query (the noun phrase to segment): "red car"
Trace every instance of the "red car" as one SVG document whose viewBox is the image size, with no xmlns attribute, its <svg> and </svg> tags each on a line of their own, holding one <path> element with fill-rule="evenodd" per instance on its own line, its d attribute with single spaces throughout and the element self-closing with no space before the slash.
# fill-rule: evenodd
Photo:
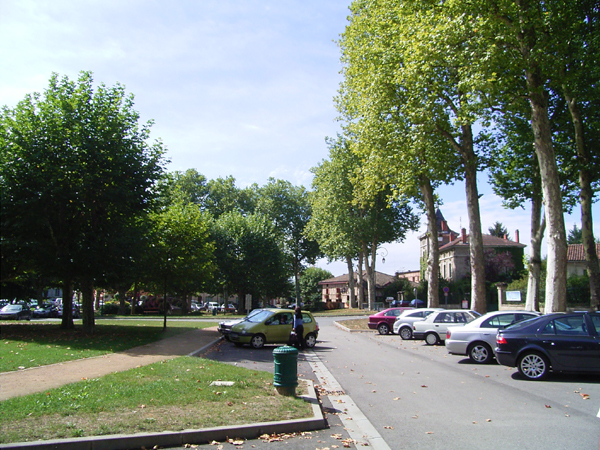
<svg viewBox="0 0 600 450">
<path fill-rule="evenodd" d="M 370 316 L 369 317 L 368 327 L 371 329 L 377 329 L 379 333 L 383 335 L 391 333 L 393 334 L 393 325 L 397 317 L 404 311 L 414 309 L 411 307 L 397 307 L 393 308 L 389 308 Z"/>
</svg>

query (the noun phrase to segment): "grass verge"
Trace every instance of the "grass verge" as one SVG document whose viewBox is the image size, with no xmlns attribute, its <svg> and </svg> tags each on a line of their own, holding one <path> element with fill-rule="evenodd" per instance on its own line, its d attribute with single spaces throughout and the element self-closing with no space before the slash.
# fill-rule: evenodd
<svg viewBox="0 0 600 450">
<path fill-rule="evenodd" d="M 193 329 L 216 326 L 215 322 L 187 321 L 170 321 L 164 331 L 162 321 L 142 319 L 138 320 L 104 320 L 96 322 L 94 334 L 85 333 L 76 323 L 75 330 L 62 330 L 59 322 L 1 322 L 0 347 L 0 372 L 4 372 L 86 358 L 122 351 L 170 337 Z"/>
<path fill-rule="evenodd" d="M 175 359 L 68 385 L 45 392 L 10 399 L 0 402 L 0 443 L 22 442 L 60 438 L 170 431 L 261 422 L 268 418 L 283 420 L 308 417 L 312 415 L 311 405 L 298 398 L 281 396 L 274 391 L 271 373 L 246 369 L 223 363 L 192 357 L 181 357 Z M 233 386 L 211 386 L 212 381 L 234 381 Z"/>
<path fill-rule="evenodd" d="M 358 319 L 354 319 L 340 320 L 338 322 L 339 324 L 344 326 L 351 330 L 363 330 L 367 331 L 371 329 L 368 328 L 368 318 L 362 318 Z"/>
</svg>

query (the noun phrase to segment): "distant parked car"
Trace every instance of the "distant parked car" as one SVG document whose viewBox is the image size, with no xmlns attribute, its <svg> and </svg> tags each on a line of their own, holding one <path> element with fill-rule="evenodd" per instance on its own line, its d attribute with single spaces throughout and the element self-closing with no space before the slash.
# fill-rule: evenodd
<svg viewBox="0 0 600 450">
<path fill-rule="evenodd" d="M 397 317 L 393 325 L 393 332 L 400 335 L 402 339 L 409 340 L 413 338 L 413 330 L 412 326 L 414 322 L 420 321 L 424 320 L 427 316 L 436 311 L 441 311 L 443 308 L 420 308 L 418 309 L 406 309 L 401 315 Z"/>
<path fill-rule="evenodd" d="M 236 309 L 236 308 L 233 304 L 229 303 L 230 304 L 222 304 L 220 307 L 221 312 L 226 312 L 235 313 Z"/>
<path fill-rule="evenodd" d="M 458 355 L 467 355 L 474 363 L 485 364 L 491 362 L 494 357 L 494 349 L 496 345 L 496 337 L 498 330 L 504 329 L 519 322 L 533 318 L 538 317 L 541 313 L 526 311 L 495 311 L 478 318 L 471 322 L 463 326 L 457 327 L 449 327 L 446 333 L 446 339 L 445 343 L 448 353 Z"/>
<path fill-rule="evenodd" d="M 31 319 L 31 311 L 28 305 L 24 304 L 8 304 L 0 309 L 0 320 L 6 320 L 11 319 L 18 320 L 22 319 L 29 320 Z"/>
<path fill-rule="evenodd" d="M 505 330 L 499 330 L 495 352 L 497 361 L 503 365 L 517 368 L 522 376 L 529 380 L 542 380 L 546 378 L 550 371 L 559 372 L 600 373 L 600 312 L 553 313 L 519 323 Z"/>
<path fill-rule="evenodd" d="M 73 310 L 72 317 L 75 318 L 80 318 L 80 311 L 79 307 L 75 304 L 73 304 L 72 307 L 72 312 Z M 57 311 L 57 317 L 62 317 L 63 315 L 63 305 L 62 303 L 58 306 Z"/>
<path fill-rule="evenodd" d="M 288 310 L 275 308 L 271 308 L 262 310 L 254 316 L 249 317 L 232 327 L 228 337 L 230 341 L 239 346 L 246 344 L 250 344 L 254 349 L 260 349 L 266 344 L 288 343 L 292 329 L 293 319 L 293 312 Z M 315 346 L 317 340 L 319 329 L 317 322 L 310 312 L 306 311 L 302 311 L 304 330 L 304 338 L 306 347 L 311 348 Z"/>
<path fill-rule="evenodd" d="M 32 318 L 49 318 L 58 317 L 58 310 L 57 306 L 53 303 L 43 303 L 32 310 Z"/>
<path fill-rule="evenodd" d="M 413 322 L 413 335 L 416 340 L 423 339 L 429 345 L 434 345 L 440 343 L 445 340 L 447 330 L 449 326 L 463 326 L 474 320 L 481 315 L 475 311 L 471 310 L 458 310 L 445 310 L 434 312 L 428 316 L 424 321 Z"/>
<path fill-rule="evenodd" d="M 393 325 L 397 317 L 401 315 L 403 311 L 413 309 L 408 307 L 396 307 L 394 308 L 389 308 L 379 312 L 373 315 L 369 316 L 368 325 L 369 328 L 378 330 L 379 334 L 385 335 L 393 331 Z"/>
</svg>

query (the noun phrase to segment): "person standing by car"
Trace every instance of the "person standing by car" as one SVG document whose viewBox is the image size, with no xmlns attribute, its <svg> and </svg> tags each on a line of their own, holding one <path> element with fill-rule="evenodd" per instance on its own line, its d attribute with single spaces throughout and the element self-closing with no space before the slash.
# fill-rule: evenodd
<svg viewBox="0 0 600 450">
<path fill-rule="evenodd" d="M 296 307 L 293 322 L 293 330 L 297 336 L 297 344 L 300 349 L 305 349 L 304 336 L 304 331 L 303 316 L 300 307 Z"/>
</svg>

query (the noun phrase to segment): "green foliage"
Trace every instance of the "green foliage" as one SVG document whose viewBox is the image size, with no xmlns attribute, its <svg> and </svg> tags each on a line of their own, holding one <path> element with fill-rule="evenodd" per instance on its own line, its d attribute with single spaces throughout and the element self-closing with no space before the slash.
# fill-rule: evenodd
<svg viewBox="0 0 600 450">
<path fill-rule="evenodd" d="M 202 291 L 211 282 L 215 269 L 214 255 L 215 247 L 210 231 L 211 217 L 202 212 L 197 204 L 190 203 L 175 203 L 159 212 L 150 215 L 152 226 L 148 249 L 143 263 L 147 270 L 145 280 L 147 285 L 153 287 L 155 291 L 162 292 L 166 288 L 169 293 L 185 293 Z"/>
<path fill-rule="evenodd" d="M 405 278 L 401 278 L 396 276 L 393 282 L 389 284 L 382 289 L 382 295 L 384 299 L 390 297 L 395 300 L 399 299 L 398 294 L 400 291 L 404 292 L 404 298 L 409 299 L 411 295 L 414 299 L 413 286 L 411 282 Z"/>
<path fill-rule="evenodd" d="M 116 315 L 120 313 L 120 303 L 117 301 L 111 301 L 109 302 L 105 302 L 101 307 L 101 315 Z M 125 315 L 129 315 L 131 311 L 129 302 L 125 302 Z"/>
<path fill-rule="evenodd" d="M 318 283 L 323 280 L 333 278 L 333 275 L 327 270 L 316 267 L 309 267 L 302 272 L 299 282 L 302 301 L 306 304 L 315 305 L 322 301 L 322 288 Z"/>
<path fill-rule="evenodd" d="M 263 214 L 273 221 L 275 228 L 283 243 L 283 248 L 294 274 L 296 283 L 296 297 L 300 296 L 300 288 L 298 284 L 300 275 L 306 264 L 314 264 L 322 254 L 316 240 L 308 237 L 305 231 L 312 214 L 311 206 L 305 188 L 301 186 L 294 186 L 287 181 L 270 178 L 265 186 L 257 189 L 257 199 L 256 212 Z"/>
<path fill-rule="evenodd" d="M 143 241 L 144 227 L 143 217 L 152 209 L 156 195 L 154 185 L 163 172 L 164 150 L 160 142 L 148 143 L 152 122 L 139 126 L 139 115 L 133 108 L 133 96 L 125 94 L 125 88 L 118 84 L 110 89 L 102 84 L 94 88 L 91 72 L 82 72 L 75 83 L 54 73 L 45 92 L 27 95 L 14 109 L 4 107 L 0 116 L 0 175 L 2 258 L 2 280 L 13 279 L 24 271 L 35 271 L 38 275 L 68 283 L 79 280 L 117 278 L 132 266 Z"/>
<path fill-rule="evenodd" d="M 236 293 L 243 298 L 247 294 L 252 294 L 254 299 L 284 297 L 290 295 L 288 279 L 291 273 L 273 223 L 270 219 L 263 215 L 257 214 L 243 215 L 236 211 L 221 215 L 215 222 L 212 231 L 216 246 L 215 254 L 218 267 L 218 273 L 216 284 L 213 288 L 214 292 L 223 292 Z"/>
<path fill-rule="evenodd" d="M 582 234 L 582 230 L 576 226 L 578 225 L 574 223 L 573 228 L 573 229 L 569 231 L 567 238 L 567 244 L 582 244 L 583 242 Z"/>
<path fill-rule="evenodd" d="M 590 306 L 590 291 L 589 276 L 586 274 L 581 276 L 572 276 L 567 279 L 567 304 L 573 306 Z"/>
<path fill-rule="evenodd" d="M 488 231 L 491 236 L 495 236 L 500 238 L 504 238 L 505 237 L 510 240 L 510 236 L 507 229 L 506 228 L 502 223 L 497 221 L 488 229 Z"/>
</svg>

